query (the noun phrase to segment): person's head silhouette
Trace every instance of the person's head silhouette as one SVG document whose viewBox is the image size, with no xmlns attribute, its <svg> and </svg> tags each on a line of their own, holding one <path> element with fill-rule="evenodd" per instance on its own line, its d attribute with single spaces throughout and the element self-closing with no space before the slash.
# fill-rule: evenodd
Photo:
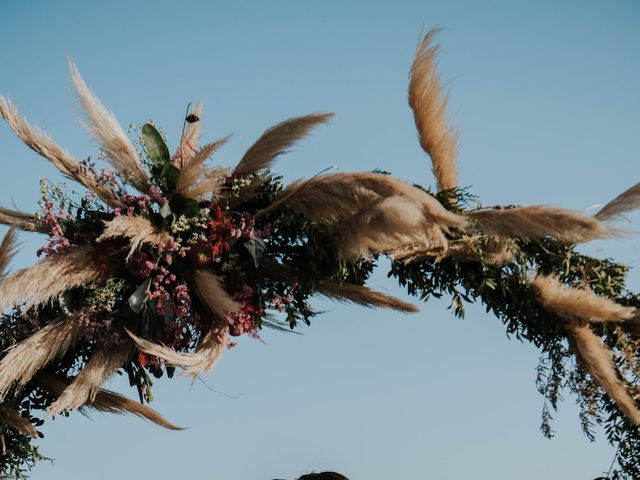
<svg viewBox="0 0 640 480">
<path fill-rule="evenodd" d="M 329 472 L 312 473 L 304 475 L 298 478 L 298 480 L 349 480 L 347 477 L 339 473 L 333 472 Z"/>
</svg>

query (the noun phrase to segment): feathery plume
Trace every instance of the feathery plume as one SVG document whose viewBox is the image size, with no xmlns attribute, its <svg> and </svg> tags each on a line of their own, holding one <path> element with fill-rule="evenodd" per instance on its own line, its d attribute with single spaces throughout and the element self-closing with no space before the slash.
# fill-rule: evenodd
<svg viewBox="0 0 640 480">
<path fill-rule="evenodd" d="M 4 398 L 11 386 L 15 383 L 21 387 L 31 380 L 36 373 L 52 361 L 65 355 L 73 346 L 80 333 L 81 329 L 75 317 L 63 317 L 47 325 L 34 333 L 26 339 L 10 348 L 0 363 L 0 399 Z"/>
<path fill-rule="evenodd" d="M 15 228 L 10 228 L 8 232 L 5 235 L 0 246 L 0 279 L 3 279 L 6 275 L 6 270 L 8 265 L 15 255 L 16 251 L 16 232 Z"/>
<path fill-rule="evenodd" d="M 70 289 L 86 283 L 96 278 L 99 272 L 99 265 L 97 259 L 97 252 L 91 248 L 79 248 L 59 258 L 55 257 L 50 257 L 37 263 L 32 267 L 20 270 L 0 281 L 0 311 L 22 302 L 25 310 L 44 304 L 64 292 Z"/>
<path fill-rule="evenodd" d="M 308 135 L 315 126 L 321 123 L 326 123 L 334 114 L 311 114 L 305 116 L 293 118 L 280 123 L 272 127 L 263 133 L 261 137 L 249 148 L 233 171 L 233 176 L 244 176 L 257 173 L 270 168 L 276 157 L 284 153 L 297 141 Z"/>
<path fill-rule="evenodd" d="M 601 209 L 596 213 L 595 218 L 601 221 L 605 221 L 612 220 L 628 212 L 636 209 L 640 207 L 640 183 L 638 183 L 625 191 L 609 202 Z"/>
<path fill-rule="evenodd" d="M 203 108 L 203 103 L 198 103 L 195 107 L 192 113 L 198 120 L 194 122 L 187 122 L 180 144 L 175 154 L 177 161 L 177 167 L 182 169 L 187 162 L 189 162 L 199 149 L 200 133 L 201 135 L 202 123 L 201 119 Z"/>
<path fill-rule="evenodd" d="M 551 236 L 564 243 L 571 244 L 586 242 L 594 239 L 607 237 L 618 232 L 614 229 L 608 228 L 596 219 L 569 210 L 544 206 L 526 206 L 528 207 L 505 208 L 498 208 L 476 211 L 468 213 L 468 217 L 476 222 L 484 233 L 501 237 L 530 239 Z"/>
<path fill-rule="evenodd" d="M 209 371 L 216 365 L 223 353 L 229 333 L 225 330 L 224 334 L 214 331 L 207 332 L 194 353 L 181 353 L 167 347 L 139 337 L 128 331 L 127 332 L 135 344 L 138 349 L 145 353 L 162 359 L 167 364 L 182 367 L 186 370 L 182 374 L 196 377 L 201 374 Z"/>
<path fill-rule="evenodd" d="M 39 129 L 29 124 L 26 118 L 20 115 L 16 106 L 0 95 L 0 113 L 17 136 L 30 148 L 40 155 L 48 160 L 67 177 L 81 184 L 92 191 L 108 204 L 114 206 L 120 205 L 117 195 L 107 187 L 100 183 L 94 174 L 80 163 L 68 152 L 59 146 L 45 133 Z"/>
<path fill-rule="evenodd" d="M 183 162 L 183 166 L 179 175 L 176 187 L 176 192 L 188 198 L 198 198 L 199 188 L 199 183 L 206 180 L 206 177 L 209 172 L 204 168 L 204 164 L 211 155 L 219 148 L 227 142 L 229 137 L 226 137 L 216 142 L 212 143 L 206 145 L 197 151 L 190 157 Z M 226 169 L 216 169 L 216 170 L 222 171 L 226 174 Z"/>
<path fill-rule="evenodd" d="M 38 433 L 30 421 L 14 409 L 6 405 L 2 404 L 0 406 L 0 420 L 4 421 L 8 425 L 23 434 L 34 438 L 38 438 Z"/>
<path fill-rule="evenodd" d="M 42 225 L 38 223 L 34 215 L 29 214 L 19 211 L 7 209 L 3 207 L 0 207 L 0 223 L 26 231 L 45 233 L 49 230 L 46 225 Z"/>
<path fill-rule="evenodd" d="M 364 306 L 382 308 L 387 308 L 407 313 L 415 313 L 420 310 L 413 305 L 402 301 L 395 297 L 378 292 L 367 287 L 353 284 L 341 283 L 325 278 L 319 280 L 316 287 L 318 292 L 328 298 L 355 303 Z"/>
<path fill-rule="evenodd" d="M 100 145 L 102 152 L 111 165 L 122 174 L 125 179 L 132 185 L 142 191 L 146 191 L 148 182 L 148 176 L 141 164 L 136 151 L 133 145 L 114 116 L 98 99 L 85 83 L 73 61 L 69 57 L 68 64 L 72 83 L 86 116 L 86 121 L 80 122 Z"/>
<path fill-rule="evenodd" d="M 632 307 L 625 307 L 605 297 L 598 296 L 591 290 L 587 288 L 579 288 L 567 287 L 555 276 L 538 275 L 532 280 L 532 284 L 540 294 L 540 301 L 547 309 L 560 316 L 565 318 L 596 322 L 617 322 L 631 319 L 634 315 L 636 309 Z"/>
<path fill-rule="evenodd" d="M 432 29 L 419 44 L 411 69 L 408 98 L 413 112 L 420 143 L 424 151 L 432 158 L 432 169 L 437 181 L 439 190 L 457 187 L 457 175 L 456 160 L 458 131 L 447 123 L 446 110 L 448 99 L 441 91 L 440 81 L 437 75 L 435 61 L 439 46 L 431 46 L 432 40 L 440 30 Z"/>
<path fill-rule="evenodd" d="M 80 409 L 90 408 L 101 412 L 122 414 L 128 413 L 152 422 L 167 429 L 174 430 L 182 430 L 182 428 L 176 426 L 150 407 L 129 399 L 115 392 L 103 389 L 99 389 L 92 403 L 85 404 Z M 69 385 L 69 381 L 46 372 L 41 372 L 36 375 L 33 382 L 53 396 L 59 397 Z"/>
<path fill-rule="evenodd" d="M 578 356 L 593 378 L 606 392 L 624 414 L 637 425 L 640 425 L 640 413 L 633 399 L 628 392 L 626 386 L 620 378 L 613 362 L 610 350 L 604 345 L 599 337 L 595 335 L 588 325 L 573 323 L 568 327 L 569 337 L 573 341 Z"/>
<path fill-rule="evenodd" d="M 47 414 L 53 417 L 65 410 L 77 409 L 88 403 L 92 403 L 101 389 L 101 385 L 111 377 L 129 358 L 133 347 L 130 341 L 122 344 L 112 345 L 96 350 L 84 367 L 54 403 L 48 409 Z"/>
<path fill-rule="evenodd" d="M 140 246 L 144 244 L 156 246 L 171 239 L 169 233 L 155 226 L 146 218 L 139 216 L 133 216 L 121 215 L 113 218 L 112 220 L 104 222 L 105 226 L 103 233 L 95 240 L 99 243 L 110 239 L 122 237 L 130 239 L 130 250 L 127 258 L 130 258 Z"/>
<path fill-rule="evenodd" d="M 237 311 L 239 308 L 239 304 L 233 300 L 223 288 L 220 278 L 211 271 L 204 269 L 196 269 L 193 273 L 193 281 L 196 292 L 201 301 L 206 305 L 211 312 L 221 319 L 225 319 L 228 313 Z"/>
</svg>

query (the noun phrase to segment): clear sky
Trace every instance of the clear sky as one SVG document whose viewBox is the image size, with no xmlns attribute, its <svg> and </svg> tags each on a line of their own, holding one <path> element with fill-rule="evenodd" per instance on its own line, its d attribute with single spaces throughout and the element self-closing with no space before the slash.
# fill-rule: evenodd
<svg viewBox="0 0 640 480">
<path fill-rule="evenodd" d="M 450 113 L 461 130 L 460 177 L 488 205 L 545 203 L 581 210 L 605 202 L 640 179 L 640 4 L 636 1 L 361 1 L 357 2 L 247 1 L 226 2 L 162 1 L 57 2 L 0 0 L 0 92 L 16 101 L 24 113 L 80 158 L 97 154 L 97 148 L 73 118 L 76 110 L 64 59 L 69 52 L 90 85 L 124 125 L 156 119 L 175 147 L 187 102 L 204 101 L 205 141 L 233 133 L 232 141 L 216 155 L 219 162 L 231 166 L 266 127 L 286 118 L 316 111 L 335 111 L 338 116 L 278 162 L 276 169 L 290 179 L 310 176 L 334 164 L 344 171 L 383 168 L 411 181 L 433 185 L 428 160 L 419 148 L 406 99 L 407 73 L 420 31 L 442 25 L 440 70 L 451 89 Z M 573 398 L 567 397 L 555 419 L 556 439 L 546 441 L 538 430 L 543 402 L 534 385 L 537 350 L 506 337 L 501 322 L 471 307 L 465 320 L 454 319 L 443 301 L 423 304 L 421 313 L 410 316 L 319 301 L 315 304 L 324 311 L 302 337 L 266 331 L 263 343 L 247 340 L 228 353 L 206 381 L 217 393 L 187 381 L 157 382 L 155 408 L 188 431 L 169 432 L 134 418 L 92 414 L 90 419 L 75 413 L 46 424 L 40 450 L 56 463 L 41 463 L 33 472 L 34 480 L 168 479 L 249 480 L 292 478 L 311 470 L 336 469 L 354 480 L 403 479 L 591 479 L 607 469 L 614 452 L 602 437 L 592 444 L 581 434 Z M 60 179 L 52 167 L 21 144 L 4 125 L 0 126 L 0 204 L 35 210 L 39 178 Z M 586 247 L 591 252 L 624 260 L 637 268 L 640 261 L 639 239 L 635 236 Z M 15 267 L 32 264 L 40 239 L 24 235 Z M 372 285 L 403 295 L 381 270 Z M 110 386 L 135 396 L 121 381 Z M 631 286 L 640 290 L 640 278 L 635 272 Z"/>
</svg>

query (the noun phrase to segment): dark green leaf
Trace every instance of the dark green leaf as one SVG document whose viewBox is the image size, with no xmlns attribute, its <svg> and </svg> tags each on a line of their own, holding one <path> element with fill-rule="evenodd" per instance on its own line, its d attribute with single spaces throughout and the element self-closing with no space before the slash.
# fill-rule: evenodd
<svg viewBox="0 0 640 480">
<path fill-rule="evenodd" d="M 153 125 L 147 123 L 142 128 L 142 139 L 146 148 L 148 155 L 154 166 L 161 167 L 170 162 L 170 155 L 169 150 L 161 135 Z"/>
<path fill-rule="evenodd" d="M 147 300 L 146 293 L 150 285 L 151 279 L 149 278 L 142 283 L 134 292 L 130 297 L 128 301 L 129 305 L 134 313 L 139 314 L 141 313 Z"/>
<path fill-rule="evenodd" d="M 257 238 L 251 239 L 244 243 L 245 248 L 249 251 L 254 261 L 256 268 L 258 267 L 262 257 L 266 249 L 266 245 L 262 239 L 255 237 Z"/>
</svg>

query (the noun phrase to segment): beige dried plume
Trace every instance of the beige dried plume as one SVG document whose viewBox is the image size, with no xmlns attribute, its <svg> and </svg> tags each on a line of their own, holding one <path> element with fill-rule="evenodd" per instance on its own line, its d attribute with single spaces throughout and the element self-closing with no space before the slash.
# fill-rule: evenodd
<svg viewBox="0 0 640 480">
<path fill-rule="evenodd" d="M 80 409 L 90 408 L 101 412 L 122 414 L 127 413 L 150 421 L 158 425 L 171 430 L 182 430 L 151 408 L 136 401 L 131 400 L 115 392 L 103 389 L 99 389 L 92 403 L 85 404 Z M 69 385 L 70 381 L 45 372 L 40 372 L 34 379 L 34 383 L 55 397 L 59 397 Z"/>
<path fill-rule="evenodd" d="M 186 163 L 190 161 L 194 155 L 198 152 L 199 148 L 200 137 L 202 126 L 201 118 L 203 109 L 203 104 L 198 102 L 191 113 L 199 119 L 194 122 L 188 122 L 185 129 L 179 146 L 174 156 L 176 166 L 182 170 Z"/>
<path fill-rule="evenodd" d="M 321 123 L 325 123 L 334 115 L 328 112 L 321 114 L 312 114 L 287 120 L 276 125 L 265 131 L 259 139 L 249 148 L 233 171 L 233 176 L 242 176 L 259 173 L 270 168 L 277 157 L 287 151 L 294 143 L 308 135 L 313 128 Z"/>
<path fill-rule="evenodd" d="M 4 398 L 11 386 L 15 384 L 21 387 L 31 380 L 38 371 L 55 359 L 61 358 L 72 348 L 82 329 L 77 321 L 75 316 L 59 318 L 34 333 L 26 339 L 7 350 L 6 354 L 0 363 L 0 399 Z"/>
<path fill-rule="evenodd" d="M 8 265 L 16 254 L 16 232 L 15 228 L 10 228 L 4 237 L 0 246 L 0 280 L 5 277 Z"/>
<path fill-rule="evenodd" d="M 414 119 L 418 133 L 420 144 L 425 152 L 431 157 L 433 172 L 440 190 L 453 188 L 457 186 L 457 171 L 456 162 L 458 131 L 447 122 L 446 115 L 446 109 L 448 101 L 447 95 L 443 94 L 436 68 L 436 57 L 439 49 L 438 45 L 432 46 L 432 41 L 440 29 L 432 29 L 419 44 L 411 69 L 408 97 L 414 115 Z"/>
<path fill-rule="evenodd" d="M 596 295 L 591 289 L 565 286 L 556 276 L 537 275 L 531 282 L 539 293 L 541 302 L 547 309 L 564 318 L 581 320 L 591 322 L 618 322 L 631 319 L 636 312 L 636 308 L 623 306 L 608 298 Z"/>
<path fill-rule="evenodd" d="M 606 204 L 595 216 L 595 218 L 601 221 L 607 221 L 612 220 L 640 207 L 640 183 L 637 184 L 628 189 Z"/>
<path fill-rule="evenodd" d="M 222 285 L 221 279 L 211 271 L 207 269 L 195 269 L 193 273 L 193 283 L 197 294 L 200 299 L 211 312 L 221 319 L 225 319 L 228 313 L 237 311 L 240 307 L 238 303 L 233 300 L 225 290 Z"/>
<path fill-rule="evenodd" d="M 96 350 L 80 372 L 47 411 L 48 416 L 55 416 L 66 410 L 76 409 L 94 401 L 102 386 L 116 371 L 126 363 L 133 349 L 131 342 L 109 345 Z"/>
<path fill-rule="evenodd" d="M 79 248 L 65 254 L 61 257 L 50 257 L 37 263 L 30 268 L 19 270 L 0 281 L 0 310 L 22 303 L 25 310 L 44 304 L 68 290 L 96 279 L 99 273 L 99 256 L 93 248 Z"/>
<path fill-rule="evenodd" d="M 484 233 L 500 237 L 529 239 L 540 238 L 551 236 L 564 243 L 573 244 L 585 242 L 595 239 L 608 237 L 619 232 L 606 226 L 596 219 L 565 209 L 543 206 L 526 206 L 528 207 L 504 208 L 496 208 L 471 212 L 467 214 L 470 219 L 476 222 Z"/>
<path fill-rule="evenodd" d="M 100 183 L 94 174 L 80 163 L 68 152 L 59 146 L 45 133 L 36 127 L 30 125 L 25 117 L 21 116 L 16 106 L 0 95 L 0 113 L 17 136 L 29 147 L 37 153 L 48 160 L 67 177 L 81 184 L 95 193 L 108 204 L 114 206 L 120 205 L 117 195 L 107 187 Z"/>
<path fill-rule="evenodd" d="M 19 229 L 25 231 L 44 233 L 48 232 L 48 227 L 38 223 L 34 215 L 19 211 L 7 209 L 0 206 L 0 224 L 8 225 Z"/>
<path fill-rule="evenodd" d="M 25 435 L 34 438 L 38 438 L 38 433 L 30 421 L 14 409 L 8 406 L 9 405 L 0 404 L 0 421 L 5 423 L 16 430 Z"/>
<path fill-rule="evenodd" d="M 148 176 L 141 163 L 133 145 L 112 113 L 105 107 L 88 87 L 73 62 L 69 57 L 68 62 L 71 80 L 86 117 L 81 123 L 100 145 L 101 151 L 109 163 L 132 185 L 141 191 L 146 191 L 148 187 Z"/>
<path fill-rule="evenodd" d="M 181 374 L 191 376 L 194 378 L 213 369 L 222 356 L 228 339 L 228 333 L 225 329 L 225 332 L 221 334 L 215 331 L 211 331 L 204 335 L 195 352 L 191 353 L 184 353 L 178 352 L 170 348 L 139 337 L 128 331 L 127 332 L 135 344 L 138 349 L 147 354 L 160 358 L 167 364 L 181 367 L 185 369 Z"/>
<path fill-rule="evenodd" d="M 137 215 L 135 216 L 121 215 L 115 217 L 109 221 L 105 221 L 105 227 L 103 233 L 95 240 L 99 243 L 116 238 L 127 238 L 130 242 L 130 250 L 127 258 L 130 258 L 138 249 L 142 245 L 147 245 L 156 246 L 161 243 L 169 241 L 171 237 L 169 233 L 152 224 L 148 219 Z"/>
<path fill-rule="evenodd" d="M 625 415 L 637 425 L 640 425 L 640 413 L 633 398 L 628 394 L 627 387 L 620 377 L 613 362 L 611 352 L 593 332 L 587 324 L 571 323 L 568 328 L 569 336 L 575 347 L 579 359 L 587 369 L 593 378 L 607 393 Z"/>
<path fill-rule="evenodd" d="M 376 291 L 365 286 L 361 286 L 347 283 L 340 283 L 328 278 L 324 278 L 319 280 L 316 286 L 317 292 L 331 299 L 350 302 L 369 307 L 382 308 L 387 308 L 407 313 L 415 313 L 420 310 L 413 305 L 402 301 L 392 296 Z"/>
<path fill-rule="evenodd" d="M 203 194 L 210 193 L 214 195 L 219 191 L 209 179 L 213 178 L 212 174 L 218 174 L 215 178 L 219 187 L 222 181 L 226 177 L 227 169 L 220 168 L 209 170 L 204 167 L 204 163 L 208 160 L 215 151 L 227 142 L 229 137 L 225 137 L 219 141 L 205 145 L 184 161 L 176 186 L 176 192 L 188 198 L 199 199 Z"/>
</svg>

